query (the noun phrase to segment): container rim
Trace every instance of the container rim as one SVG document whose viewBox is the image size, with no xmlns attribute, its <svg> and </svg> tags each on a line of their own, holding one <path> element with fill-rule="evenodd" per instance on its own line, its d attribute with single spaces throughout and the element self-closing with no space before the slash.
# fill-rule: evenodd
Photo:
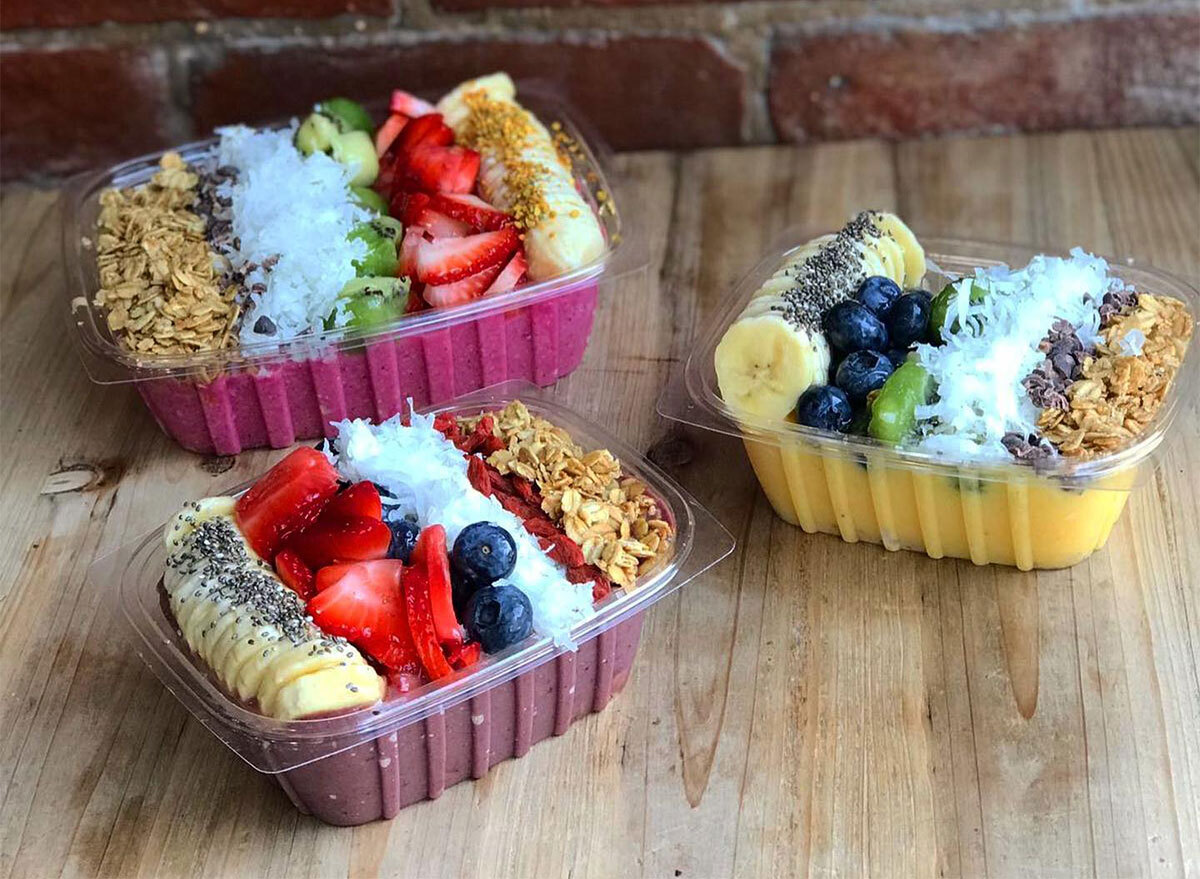
<svg viewBox="0 0 1200 879">
<path fill-rule="evenodd" d="M 974 460 L 895 447 L 873 438 L 843 435 L 784 421 L 750 417 L 736 412 L 719 396 L 712 359 L 719 340 L 757 289 L 793 253 L 812 238 L 829 230 L 804 226 L 787 229 L 766 255 L 737 283 L 728 303 L 706 324 L 694 342 L 682 369 L 677 369 L 658 400 L 657 411 L 664 417 L 704 429 L 772 446 L 801 442 L 814 453 L 829 456 L 843 456 L 956 476 L 969 467 L 972 478 L 988 481 L 1005 481 L 1017 474 L 1058 479 L 1069 485 L 1074 483 L 1091 484 L 1138 464 L 1160 450 L 1180 412 L 1193 400 L 1200 377 L 1200 360 L 1190 346 L 1163 404 L 1141 436 L 1120 450 L 1082 462 L 1056 456 L 1050 463 Z M 1057 254 L 1057 248 L 949 237 L 921 238 L 930 266 L 925 279 L 949 280 L 985 266 L 1023 264 L 1037 254 Z M 1200 294 L 1191 284 L 1173 274 L 1126 259 L 1107 258 L 1111 272 L 1144 292 L 1172 296 L 1183 301 L 1194 321 L 1200 312 Z"/>
<path fill-rule="evenodd" d="M 161 608 L 159 587 L 165 555 L 159 526 L 91 564 L 87 580 L 97 589 L 113 589 L 123 617 L 137 636 L 139 654 L 164 685 L 212 732 L 255 768 L 266 773 L 283 772 L 339 752 L 449 708 L 571 650 L 534 634 L 526 641 L 442 680 L 428 683 L 402 698 L 340 716 L 284 722 L 256 713 L 227 696 L 178 635 L 177 625 Z M 642 479 L 661 502 L 676 525 L 675 552 L 631 593 L 618 588 L 596 607 L 595 613 L 571 629 L 571 637 L 576 646 L 646 609 L 724 559 L 735 548 L 732 536 L 701 504 L 652 462 L 600 427 L 540 394 L 532 384 L 509 381 L 423 412 L 467 412 L 499 408 L 518 398 L 533 411 L 566 428 L 578 442 L 592 448 L 607 448 L 617 456 L 625 471 Z M 305 746 L 303 759 L 289 754 L 299 743 Z"/>
<path fill-rule="evenodd" d="M 497 312 L 533 305 L 604 276 L 615 278 L 638 271 L 646 265 L 647 255 L 637 245 L 619 205 L 624 204 L 623 184 L 611 171 L 611 151 L 569 104 L 539 81 L 517 80 L 519 99 L 541 119 L 562 122 L 563 132 L 581 146 L 579 154 L 571 156 L 578 188 L 597 216 L 607 243 L 606 250 L 590 263 L 562 275 L 460 305 L 419 312 L 369 330 L 336 329 L 317 332 L 283 342 L 258 342 L 229 349 L 192 354 L 140 356 L 121 347 L 108 329 L 103 308 L 91 303 L 99 282 L 94 249 L 83 242 L 94 240 L 99 193 L 109 186 L 141 185 L 149 180 L 166 150 L 155 151 L 101 170 L 75 175 L 64 188 L 61 234 L 61 247 L 66 277 L 64 308 L 72 337 L 89 377 L 98 384 L 128 383 L 167 377 L 212 376 L 221 372 L 326 356 L 331 350 L 352 351 L 382 340 L 394 341 Z M 216 135 L 172 148 L 189 161 L 208 155 L 220 139 Z M 295 120 L 285 120 L 256 127 L 278 129 Z M 604 191 L 603 208 L 595 193 Z"/>
</svg>

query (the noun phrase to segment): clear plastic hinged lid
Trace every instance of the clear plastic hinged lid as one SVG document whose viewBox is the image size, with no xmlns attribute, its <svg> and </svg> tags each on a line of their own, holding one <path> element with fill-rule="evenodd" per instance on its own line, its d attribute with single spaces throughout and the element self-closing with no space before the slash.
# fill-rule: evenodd
<svg viewBox="0 0 1200 879">
<path fill-rule="evenodd" d="M 316 331 L 285 342 L 255 342 L 221 350 L 182 355 L 143 355 L 121 346 L 108 327 L 104 307 L 93 303 L 99 284 L 95 244 L 101 193 L 112 187 L 122 188 L 143 185 L 158 171 L 163 150 L 121 163 L 103 171 L 77 176 L 64 189 L 62 251 L 67 280 L 64 305 L 74 339 L 90 378 L 97 383 L 121 383 L 163 378 L 213 377 L 225 371 L 264 366 L 285 361 L 321 358 L 333 353 L 354 351 L 382 341 L 399 340 L 516 308 L 525 308 L 601 280 L 609 281 L 644 269 L 648 256 L 638 236 L 631 233 L 625 213 L 621 180 L 611 172 L 612 153 L 586 122 L 545 83 L 518 81 L 516 98 L 548 126 L 554 125 L 579 148 L 562 152 L 570 160 L 579 192 L 596 213 L 606 244 L 604 251 L 590 263 L 565 274 L 453 306 L 417 312 L 369 329 L 339 329 Z M 212 137 L 173 149 L 188 163 L 211 156 L 219 139 Z M 376 119 L 386 115 L 386 106 L 369 104 Z M 434 101 L 454 85 L 428 95 Z M 260 128 L 281 128 L 279 123 Z"/>
<path fill-rule="evenodd" d="M 166 554 L 161 526 L 92 564 L 88 579 L 93 588 L 110 591 L 132 629 L 135 649 L 155 674 L 199 721 L 254 768 L 267 773 L 282 772 L 332 755 L 442 711 L 539 666 L 567 650 L 545 637 L 534 636 L 498 654 L 486 655 L 474 665 L 375 707 L 329 718 L 284 722 L 258 714 L 225 695 L 201 662 L 191 653 L 165 607 L 161 584 Z M 480 391 L 430 411 L 468 415 L 501 408 L 518 398 L 533 412 L 564 428 L 584 448 L 607 448 L 620 460 L 623 471 L 642 480 L 658 500 L 677 533 L 673 550 L 640 578 L 636 588 L 628 592 L 618 588 L 596 605 L 594 614 L 571 629 L 571 639 L 576 645 L 642 612 L 709 569 L 732 551 L 735 542 L 723 526 L 668 475 L 615 436 L 545 397 L 527 383 L 509 383 Z M 239 493 L 250 483 L 231 488 L 224 493 Z M 180 505 L 193 498 L 180 497 Z"/>
<path fill-rule="evenodd" d="M 715 350 L 725 332 L 765 281 L 805 242 L 829 230 L 794 228 L 783 234 L 769 254 L 740 281 L 726 303 L 701 332 L 681 370 L 677 370 L 659 399 L 657 409 L 663 416 L 701 428 L 771 446 L 799 444 L 816 455 L 845 457 L 879 466 L 931 471 L 957 479 L 966 474 L 977 480 L 1006 481 L 1022 475 L 1053 478 L 1064 484 L 1106 488 L 1108 477 L 1127 470 L 1111 487 L 1129 489 L 1131 468 L 1158 455 L 1181 410 L 1195 403 L 1200 364 L 1191 344 L 1162 406 L 1136 440 L 1112 453 L 1083 461 L 1061 456 L 1034 465 L 1015 461 L 966 461 L 939 454 L 899 448 L 867 436 L 839 434 L 785 421 L 758 419 L 733 410 L 720 396 L 714 365 Z M 936 293 L 948 282 L 972 274 L 975 269 L 1001 265 L 1022 267 L 1039 254 L 1054 254 L 1054 249 L 947 238 L 921 238 L 929 265 L 922 287 Z M 1194 320 L 1200 309 L 1200 297 L 1195 288 L 1174 275 L 1127 260 L 1107 259 L 1111 272 L 1139 292 L 1173 297 L 1184 302 Z M 1141 479 L 1150 468 L 1140 468 L 1136 478 Z"/>
</svg>

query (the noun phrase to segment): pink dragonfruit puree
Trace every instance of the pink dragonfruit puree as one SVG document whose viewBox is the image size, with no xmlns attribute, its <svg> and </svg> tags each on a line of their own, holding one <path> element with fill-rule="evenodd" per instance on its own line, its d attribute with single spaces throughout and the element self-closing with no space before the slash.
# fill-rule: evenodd
<svg viewBox="0 0 1200 879">
<path fill-rule="evenodd" d="M 299 440 L 331 435 L 330 422 L 359 417 L 381 420 L 400 412 L 408 398 L 419 408 L 444 402 L 463 394 L 509 380 L 529 380 L 543 387 L 572 372 L 581 362 L 594 319 L 598 287 L 596 278 L 566 287 L 551 299 L 467 319 L 458 324 L 368 344 L 365 348 L 332 354 L 327 358 L 286 362 L 229 372 L 209 382 L 172 378 L 152 379 L 138 383 L 139 391 L 162 430 L 189 451 L 230 455 L 254 447 L 284 448 Z"/>
<path fill-rule="evenodd" d="M 336 754 L 274 776 L 299 810 L 329 824 L 348 826 L 394 817 L 399 810 L 422 800 L 437 798 L 445 789 L 467 779 L 484 777 L 490 767 L 512 757 L 523 757 L 531 746 L 553 735 L 562 735 L 578 718 L 601 710 L 626 685 L 640 640 L 644 614 L 639 613 L 581 643 L 577 652 L 564 654 L 514 678 L 495 685 L 467 701 Z"/>
</svg>

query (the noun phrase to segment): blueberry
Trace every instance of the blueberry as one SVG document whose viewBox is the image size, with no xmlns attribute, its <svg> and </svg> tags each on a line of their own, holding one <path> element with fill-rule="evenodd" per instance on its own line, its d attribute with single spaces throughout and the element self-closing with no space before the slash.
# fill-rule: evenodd
<svg viewBox="0 0 1200 879">
<path fill-rule="evenodd" d="M 876 315 L 883 317 L 895 301 L 901 296 L 902 292 L 896 283 L 890 279 L 882 276 L 870 276 L 863 281 L 856 294 L 855 298 Z"/>
<path fill-rule="evenodd" d="M 891 307 L 884 317 L 893 348 L 906 349 L 926 336 L 931 314 L 931 300 L 924 291 L 914 291 L 902 295 Z"/>
<path fill-rule="evenodd" d="M 838 351 L 849 352 L 866 349 L 885 350 L 888 346 L 888 334 L 885 325 L 874 313 L 861 303 L 851 300 L 845 300 L 837 303 L 826 311 L 822 319 L 822 326 L 830 345 Z"/>
<path fill-rule="evenodd" d="M 898 369 L 907 359 L 909 351 L 893 348 L 886 351 L 885 355 L 892 364 L 893 369 Z"/>
<path fill-rule="evenodd" d="M 851 404 L 846 394 L 839 388 L 829 385 L 810 387 L 800 396 L 795 411 L 798 424 L 827 430 L 842 432 L 849 426 L 853 413 Z"/>
<path fill-rule="evenodd" d="M 512 572 L 516 561 L 517 549 L 514 539 L 504 528 L 488 522 L 476 522 L 463 529 L 454 542 L 451 554 L 451 567 L 466 581 L 478 588 L 489 586 Z"/>
<path fill-rule="evenodd" d="M 396 518 L 387 522 L 388 526 L 392 533 L 392 538 L 388 553 L 388 558 L 397 559 L 406 564 L 410 562 L 411 554 L 416 544 L 420 529 L 418 525 L 406 518 Z"/>
<path fill-rule="evenodd" d="M 839 366 L 836 377 L 836 385 L 843 390 L 851 400 L 862 402 L 869 392 L 882 386 L 893 371 L 894 367 L 889 359 L 877 351 L 865 350 L 852 353 Z"/>
<path fill-rule="evenodd" d="M 525 594 L 514 586 L 503 584 L 481 588 L 468 600 L 464 609 L 463 619 L 469 635 L 479 641 L 484 651 L 489 654 L 498 652 L 527 638 L 531 632 L 533 623 L 531 603 Z"/>
</svg>

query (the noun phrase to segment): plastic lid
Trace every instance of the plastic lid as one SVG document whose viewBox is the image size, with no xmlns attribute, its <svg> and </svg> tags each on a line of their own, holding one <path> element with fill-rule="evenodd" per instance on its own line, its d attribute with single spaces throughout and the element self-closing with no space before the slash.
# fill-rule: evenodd
<svg viewBox="0 0 1200 879">
<path fill-rule="evenodd" d="M 1034 466 L 1021 462 L 962 461 L 938 454 L 898 448 L 870 437 L 843 435 L 784 421 L 751 418 L 732 409 L 720 396 L 714 366 L 714 351 L 728 327 L 736 320 L 751 297 L 797 248 L 826 230 L 794 228 L 784 233 L 779 244 L 737 284 L 727 304 L 697 337 L 682 371 L 677 371 L 659 399 L 657 409 L 663 416 L 708 430 L 769 445 L 803 443 L 809 451 L 828 456 L 847 456 L 877 465 L 936 472 L 951 477 L 1003 482 L 1017 476 L 1054 478 L 1068 487 L 1083 485 L 1093 489 L 1108 487 L 1104 480 L 1160 454 L 1180 409 L 1196 398 L 1200 363 L 1190 347 L 1165 401 L 1151 423 L 1136 441 L 1113 453 L 1085 461 L 1061 457 Z M 937 290 L 952 279 L 972 273 L 977 268 L 1004 264 L 1020 267 L 1040 253 L 1053 253 L 1052 249 L 960 239 L 922 239 L 930 266 L 924 286 Z M 1194 319 L 1200 308 L 1200 293 L 1181 279 L 1163 271 L 1109 258 L 1110 271 L 1139 291 L 1183 300 Z M 1131 486 L 1127 478 L 1112 482 L 1112 487 L 1126 490 Z"/>
<path fill-rule="evenodd" d="M 571 155 L 578 188 L 597 213 L 608 247 L 591 263 L 562 276 L 526 285 L 516 290 L 449 307 L 420 312 L 367 331 L 340 329 L 318 332 L 282 343 L 259 342 L 230 349 L 183 355 L 139 355 L 121 346 L 108 329 L 104 307 L 91 304 L 99 285 L 94 244 L 98 216 L 100 195 L 106 188 L 142 185 L 150 180 L 164 151 L 152 153 L 72 180 L 64 190 L 62 249 L 66 278 L 64 307 L 85 368 L 92 380 L 101 384 L 133 382 L 169 377 L 214 376 L 222 372 L 262 366 L 285 361 L 321 358 L 335 351 L 353 351 L 382 340 L 399 340 L 519 306 L 524 307 L 555 297 L 602 275 L 608 280 L 642 269 L 649 258 L 637 235 L 631 234 L 620 208 L 623 201 L 620 185 L 608 172 L 610 152 L 574 111 L 543 88 L 523 81 L 518 84 L 519 101 L 543 120 L 561 122 L 564 133 L 579 143 L 580 151 Z M 207 156 L 220 139 L 213 137 L 174 149 L 188 162 Z M 596 194 L 604 192 L 603 209 Z"/>
<path fill-rule="evenodd" d="M 290 722 L 278 721 L 247 709 L 224 694 L 201 661 L 194 657 L 163 606 L 160 587 L 166 555 L 160 527 L 95 562 L 89 570 L 88 584 L 113 595 L 134 632 L 137 651 L 160 680 L 199 721 L 252 766 L 263 772 L 278 773 L 327 757 L 446 709 L 549 661 L 567 650 L 537 636 L 448 677 L 425 685 L 398 700 L 338 717 Z M 608 448 L 620 460 L 623 471 L 640 478 L 661 502 L 676 528 L 674 551 L 630 593 L 617 588 L 597 606 L 595 614 L 572 629 L 572 639 L 578 644 L 642 612 L 716 564 L 733 550 L 734 540 L 725 528 L 678 484 L 646 458 L 603 429 L 539 394 L 536 388 L 526 383 L 508 383 L 478 392 L 431 411 L 470 414 L 499 409 L 514 399 L 523 400 L 531 411 L 564 428 L 585 448 Z M 231 494 L 249 487 L 245 483 L 226 492 Z"/>
</svg>

